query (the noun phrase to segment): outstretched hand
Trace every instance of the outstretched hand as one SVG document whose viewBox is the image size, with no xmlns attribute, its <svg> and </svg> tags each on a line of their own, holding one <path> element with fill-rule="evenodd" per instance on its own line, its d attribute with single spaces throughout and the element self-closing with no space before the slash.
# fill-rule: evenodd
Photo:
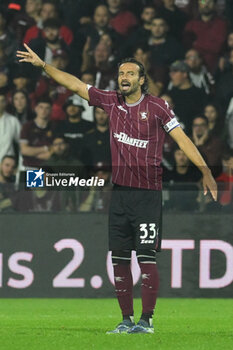
<svg viewBox="0 0 233 350">
<path fill-rule="evenodd" d="M 27 51 L 19 51 L 18 49 L 16 56 L 20 58 L 19 62 L 26 62 L 30 63 L 35 66 L 43 68 L 45 64 L 43 60 L 41 60 L 37 54 L 31 49 L 30 49 L 28 45 L 24 43 L 24 47 L 25 47 Z"/>
<path fill-rule="evenodd" d="M 208 190 L 209 190 L 214 200 L 217 201 L 217 185 L 210 171 L 203 175 L 203 181 L 204 195 L 206 195 Z"/>
</svg>

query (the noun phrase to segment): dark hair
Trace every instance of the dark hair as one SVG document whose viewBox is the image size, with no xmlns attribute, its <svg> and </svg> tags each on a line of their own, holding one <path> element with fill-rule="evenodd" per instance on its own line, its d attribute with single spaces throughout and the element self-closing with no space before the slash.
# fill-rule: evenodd
<svg viewBox="0 0 233 350">
<path fill-rule="evenodd" d="M 195 119 L 200 118 L 204 120 L 207 126 L 209 123 L 208 119 L 205 115 L 199 114 L 201 115 L 197 115 L 193 118 L 192 123 L 193 123 Z"/>
<path fill-rule="evenodd" d="M 136 64 L 139 68 L 139 78 L 144 77 L 144 82 L 142 86 L 141 87 L 141 92 L 144 94 L 148 94 L 148 79 L 145 72 L 145 69 L 142 63 L 138 61 L 134 58 L 123 58 L 118 64 L 118 72 L 121 65 L 127 63 L 131 63 Z"/>
<path fill-rule="evenodd" d="M 4 155 L 1 161 L 1 163 L 6 159 L 8 158 L 14 160 L 15 162 L 15 166 L 17 163 L 16 157 L 15 157 L 11 155 Z"/>
<path fill-rule="evenodd" d="M 226 161 L 233 157 L 233 150 L 229 149 L 225 150 L 225 151 L 222 156 L 222 159 Z"/>
<path fill-rule="evenodd" d="M 52 101 L 49 97 L 45 96 L 41 96 L 36 102 L 36 106 L 37 105 L 40 103 L 46 103 L 52 105 Z"/>
<path fill-rule="evenodd" d="M 59 20 L 55 18 L 48 18 L 48 19 L 44 21 L 43 26 L 45 28 L 54 28 L 59 29 L 61 25 L 61 24 L 60 20 Z"/>
</svg>

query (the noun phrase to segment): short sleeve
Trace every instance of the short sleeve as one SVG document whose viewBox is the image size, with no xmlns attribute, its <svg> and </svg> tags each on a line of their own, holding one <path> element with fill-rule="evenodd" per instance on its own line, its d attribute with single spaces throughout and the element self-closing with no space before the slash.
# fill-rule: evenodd
<svg viewBox="0 0 233 350">
<path fill-rule="evenodd" d="M 169 133 L 170 131 L 179 126 L 180 126 L 180 124 L 177 119 L 174 112 L 173 111 L 169 106 L 168 102 L 161 99 L 159 104 L 160 106 L 160 114 L 159 116 L 161 120 L 162 125 L 165 131 Z"/>
<path fill-rule="evenodd" d="M 103 109 L 107 112 L 109 108 L 115 101 L 116 96 L 116 92 L 112 91 L 107 91 L 98 89 L 92 86 L 89 86 L 88 84 L 89 101 L 89 105 L 92 106 L 98 107 Z"/>
</svg>

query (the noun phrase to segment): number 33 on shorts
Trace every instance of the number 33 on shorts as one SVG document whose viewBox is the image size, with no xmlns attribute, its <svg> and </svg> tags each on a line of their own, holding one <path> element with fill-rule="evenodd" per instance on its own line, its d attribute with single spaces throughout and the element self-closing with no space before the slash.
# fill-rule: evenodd
<svg viewBox="0 0 233 350">
<path fill-rule="evenodd" d="M 141 244 L 154 244 L 158 235 L 159 228 L 157 227 L 155 223 L 151 223 L 147 224 L 148 223 L 143 223 L 139 225 L 140 229 L 140 230 L 142 233 L 140 236 Z"/>
</svg>

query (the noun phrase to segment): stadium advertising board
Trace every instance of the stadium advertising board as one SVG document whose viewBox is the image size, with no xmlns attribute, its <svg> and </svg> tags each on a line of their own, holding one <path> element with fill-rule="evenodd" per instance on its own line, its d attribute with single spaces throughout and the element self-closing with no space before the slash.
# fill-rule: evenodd
<svg viewBox="0 0 233 350">
<path fill-rule="evenodd" d="M 110 254 L 107 250 L 107 216 L 102 214 L 81 214 L 77 215 L 35 214 L 22 215 L 6 214 L 0 216 L 1 223 L 0 232 L 0 297 L 4 298 L 17 297 L 114 297 L 113 274 Z M 157 255 L 160 274 L 160 297 L 232 297 L 233 293 L 233 218 L 229 215 L 175 215 L 164 215 L 164 238 L 162 244 L 163 251 Z M 135 286 L 135 296 L 140 296 L 140 271 L 134 253 L 132 263 L 133 278 Z"/>
</svg>

